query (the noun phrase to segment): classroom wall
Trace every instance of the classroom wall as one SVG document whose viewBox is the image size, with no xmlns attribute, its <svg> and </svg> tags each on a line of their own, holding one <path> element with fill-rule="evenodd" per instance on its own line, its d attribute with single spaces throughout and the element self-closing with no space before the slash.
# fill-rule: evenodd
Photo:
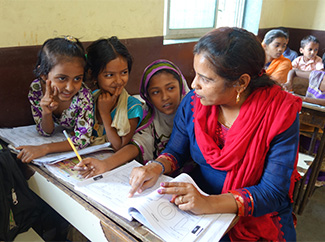
<svg viewBox="0 0 325 242">
<path fill-rule="evenodd" d="M 262 29 L 275 27 L 280 26 L 284 26 L 290 28 L 302 29 L 321 30 L 325 30 L 325 16 L 324 12 L 325 6 L 325 0 L 263 0 L 261 16 L 259 28 Z"/>
<path fill-rule="evenodd" d="M 0 0 L 0 26 L 1 32 L 0 47 L 26 46 L 33 45 L 40 45 L 48 38 L 69 34 L 79 38 L 83 41 L 92 41 L 101 37 L 108 37 L 115 35 L 122 39 L 161 36 L 163 32 L 164 0 L 27 0 Z"/>
<path fill-rule="evenodd" d="M 134 63 L 127 88 L 131 94 L 137 94 L 143 69 L 151 62 L 159 58 L 171 59 L 183 72 L 189 85 L 194 77 L 193 64 L 193 49 L 195 42 L 180 44 L 163 45 L 163 28 L 164 0 L 0 0 L 0 27 L 1 31 L 0 46 L 0 127 L 14 127 L 33 123 L 30 111 L 30 105 L 27 98 L 28 88 L 34 77 L 32 72 L 40 45 L 48 38 L 69 34 L 80 38 L 85 47 L 95 39 L 117 35 L 128 48 L 134 57 Z M 269 28 L 284 26 L 290 28 L 290 40 L 289 45 L 292 49 L 299 50 L 299 41 L 304 35 L 313 34 L 320 38 L 322 52 L 325 44 L 325 28 L 322 24 L 324 18 L 320 14 L 320 9 L 325 9 L 325 1 L 319 0 L 263 0 L 261 19 L 259 27 L 259 36 L 263 36 Z"/>
<path fill-rule="evenodd" d="M 26 46 L 33 45 L 41 45 L 47 38 L 70 34 L 79 38 L 84 42 L 91 41 L 101 37 L 108 37 L 112 35 L 117 35 L 120 39 L 163 36 L 164 0 L 27 0 L 0 0 L 0 26 L 1 32 L 0 47 Z M 284 26 L 290 28 L 319 30 L 325 30 L 325 14 L 322 13 L 325 8 L 325 0 L 259 0 L 263 2 L 259 29 L 265 29 L 280 26 Z"/>
</svg>

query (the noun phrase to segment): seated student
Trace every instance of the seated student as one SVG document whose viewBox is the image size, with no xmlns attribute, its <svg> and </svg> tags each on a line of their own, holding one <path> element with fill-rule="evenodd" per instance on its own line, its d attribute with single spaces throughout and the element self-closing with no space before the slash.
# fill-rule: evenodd
<svg viewBox="0 0 325 242">
<path fill-rule="evenodd" d="M 183 99 L 176 113 L 171 137 L 165 149 L 156 160 L 148 165 L 134 168 L 131 173 L 129 182 L 132 187 L 128 196 L 132 197 L 136 192 L 141 192 L 155 184 L 162 173 L 166 174 L 183 165 L 190 155 L 197 164 L 191 175 L 200 188 L 210 196 L 203 196 L 192 184 L 181 182 L 163 182 L 158 194 L 171 194 L 172 202 L 181 209 L 197 214 L 228 213 L 237 213 L 239 220 L 223 239 L 235 241 L 296 241 L 296 235 L 292 214 L 292 196 L 295 180 L 299 175 L 296 169 L 299 128 L 299 112 L 301 108 L 301 99 L 281 90 L 281 88 L 263 72 L 265 61 L 265 53 L 260 43 L 255 35 L 243 29 L 233 28 L 218 28 L 204 35 L 198 42 L 194 49 L 194 69 L 196 74 L 192 84 L 193 89 Z"/>
<path fill-rule="evenodd" d="M 38 55 L 38 59 L 34 71 L 37 79 L 32 82 L 28 96 L 37 130 L 40 135 L 49 136 L 53 133 L 56 124 L 73 131 L 71 139 L 74 145 L 80 149 L 89 145 L 92 131 L 93 121 L 93 102 L 91 92 L 83 82 L 86 62 L 84 50 L 82 45 L 76 38 L 69 36 L 61 38 L 48 39 L 43 45 Z M 68 151 L 72 149 L 68 141 L 63 141 L 55 143 L 45 144 L 38 146 L 22 146 L 15 148 L 21 152 L 16 156 L 24 162 L 29 162 L 36 158 L 41 157 L 49 153 Z"/>
<path fill-rule="evenodd" d="M 282 30 L 274 29 L 267 32 L 263 40 L 262 45 L 265 51 L 266 57 L 266 61 L 265 68 L 266 72 L 272 79 L 281 84 L 285 83 L 287 79 L 287 75 L 291 67 L 291 61 L 282 55 L 286 48 L 287 40 L 287 36 Z"/>
<path fill-rule="evenodd" d="M 309 79 L 309 83 L 307 91 L 305 96 L 302 96 L 295 94 L 294 95 L 301 97 L 302 101 L 316 104 L 325 106 L 325 72 L 316 70 L 312 71 L 302 71 L 294 69 L 289 72 L 288 76 L 288 80 L 285 86 L 285 90 L 292 90 L 292 83 L 295 76 L 303 78 Z M 325 162 L 323 162 L 321 169 L 316 182 L 316 185 L 321 186 L 325 185 Z M 301 134 L 300 137 L 300 148 L 308 150 L 311 142 L 311 138 Z M 304 132 L 308 132 L 310 133 L 314 132 L 314 127 L 309 125 L 304 124 L 300 124 L 300 131 Z M 319 141 L 317 139 L 316 143 L 314 153 L 316 153 L 319 145 Z M 323 133 L 322 128 L 317 132 Z"/>
<path fill-rule="evenodd" d="M 287 35 L 287 39 L 286 48 L 284 52 L 283 51 L 283 56 L 286 58 L 290 59 L 290 61 L 292 61 L 296 58 L 298 57 L 298 53 L 295 51 L 289 48 L 288 44 L 289 42 L 289 32 L 287 28 L 283 27 L 278 27 L 280 28 L 276 28 L 281 30 Z"/>
<path fill-rule="evenodd" d="M 87 61 L 89 74 L 92 80 L 99 88 L 93 92 L 94 102 L 94 110 L 95 124 L 93 128 L 93 138 L 92 143 L 97 144 L 109 141 L 116 151 L 129 143 L 142 119 L 143 114 L 141 101 L 129 95 L 125 89 L 125 87 L 128 82 L 132 64 L 132 57 L 126 47 L 121 43 L 116 36 L 106 39 L 100 39 L 92 43 L 87 49 Z"/>
<path fill-rule="evenodd" d="M 294 69 L 290 71 L 288 75 L 287 82 L 284 86 L 287 91 L 290 91 L 292 88 L 292 84 L 294 77 L 298 76 L 299 77 L 309 79 L 309 83 L 307 91 L 305 96 L 301 96 L 296 94 L 294 95 L 301 97 L 304 102 L 307 102 L 325 106 L 325 72 L 323 71 L 302 71 L 300 70 Z"/>
<path fill-rule="evenodd" d="M 324 64 L 323 66 L 322 58 L 318 56 L 317 55 L 319 48 L 319 40 L 314 36 L 310 35 L 305 37 L 301 40 L 300 47 L 300 52 L 302 55 L 293 60 L 292 64 L 293 68 L 298 69 L 303 71 L 322 70 L 324 69 Z"/>
<path fill-rule="evenodd" d="M 110 170 L 135 158 L 139 155 L 139 160 L 144 164 L 151 160 L 155 159 L 165 147 L 170 137 L 173 125 L 173 120 L 177 109 L 180 102 L 184 96 L 189 90 L 185 79 L 178 67 L 170 61 L 161 59 L 153 62 L 146 67 L 143 74 L 140 86 L 140 96 L 145 100 L 144 111 L 144 118 L 137 132 L 133 137 L 133 143 L 127 145 L 105 160 L 99 160 L 92 158 L 86 158 L 75 167 L 79 170 L 85 165 L 89 169 L 79 171 L 83 176 L 90 177 Z"/>
</svg>

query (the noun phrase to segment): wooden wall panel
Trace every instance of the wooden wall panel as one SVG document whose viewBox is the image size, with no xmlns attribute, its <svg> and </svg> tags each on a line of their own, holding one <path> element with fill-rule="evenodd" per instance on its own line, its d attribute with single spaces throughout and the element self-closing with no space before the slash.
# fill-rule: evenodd
<svg viewBox="0 0 325 242">
<path fill-rule="evenodd" d="M 41 46 L 23 46 L 21 47 L 0 48 L 0 128 L 7 127 L 14 127 L 24 125 L 33 124 L 34 122 L 31 114 L 30 107 L 27 97 L 30 83 L 34 80 L 33 69 L 36 62 L 38 52 Z M 121 40 L 127 47 L 134 58 L 134 62 L 130 76 L 129 82 L 126 87 L 130 94 L 135 94 L 139 93 L 139 84 L 144 68 L 153 61 L 160 58 L 168 59 L 174 62 L 182 71 L 189 84 L 191 83 L 194 76 L 194 73 L 192 65 L 193 61 L 193 48 L 196 43 L 190 43 L 170 45 L 163 45 L 163 36 L 158 37 L 127 39 Z M 90 42 L 83 43 L 85 47 L 89 46 Z"/>
</svg>

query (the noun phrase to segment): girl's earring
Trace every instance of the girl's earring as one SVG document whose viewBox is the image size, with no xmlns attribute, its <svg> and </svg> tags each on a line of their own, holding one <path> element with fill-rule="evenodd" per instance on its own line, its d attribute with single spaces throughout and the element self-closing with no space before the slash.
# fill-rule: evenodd
<svg viewBox="0 0 325 242">
<path fill-rule="evenodd" d="M 240 92 L 238 92 L 236 98 L 236 104 L 238 104 L 240 100 Z"/>
</svg>

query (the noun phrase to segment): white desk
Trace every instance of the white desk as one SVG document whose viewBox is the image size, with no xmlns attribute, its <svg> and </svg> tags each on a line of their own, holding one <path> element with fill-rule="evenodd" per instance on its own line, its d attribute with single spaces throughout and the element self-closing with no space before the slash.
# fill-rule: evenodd
<svg viewBox="0 0 325 242">
<path fill-rule="evenodd" d="M 35 173 L 28 181 L 30 188 L 70 223 L 88 238 L 89 240 L 98 242 L 105 241 L 162 241 L 156 235 L 136 221 L 130 222 L 122 218 L 111 211 L 90 200 L 81 194 L 73 190 L 73 187 L 57 178 L 52 176 L 45 168 L 41 168 L 33 165 L 29 165 L 35 170 Z"/>
</svg>

